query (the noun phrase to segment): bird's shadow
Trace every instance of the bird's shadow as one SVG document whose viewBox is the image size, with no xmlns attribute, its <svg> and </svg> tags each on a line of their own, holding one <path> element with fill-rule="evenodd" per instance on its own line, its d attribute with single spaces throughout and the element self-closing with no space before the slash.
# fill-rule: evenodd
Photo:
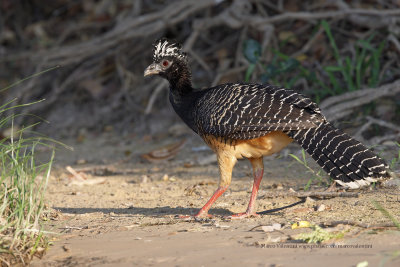
<svg viewBox="0 0 400 267">
<path fill-rule="evenodd" d="M 99 212 L 107 214 L 108 213 L 131 215 L 141 215 L 157 217 L 161 216 L 172 215 L 193 215 L 197 213 L 199 209 L 198 208 L 172 207 L 168 206 L 152 208 L 136 207 L 132 206 L 127 208 L 79 208 L 57 207 L 52 207 L 55 209 L 63 213 L 80 214 L 94 213 Z M 262 211 L 256 213 L 260 215 L 273 214 L 279 211 L 295 206 L 305 202 L 302 200 L 297 202 L 281 207 L 269 210 Z M 233 214 L 232 212 L 226 209 L 211 209 L 209 212 L 210 214 L 222 216 L 229 216 Z"/>
</svg>

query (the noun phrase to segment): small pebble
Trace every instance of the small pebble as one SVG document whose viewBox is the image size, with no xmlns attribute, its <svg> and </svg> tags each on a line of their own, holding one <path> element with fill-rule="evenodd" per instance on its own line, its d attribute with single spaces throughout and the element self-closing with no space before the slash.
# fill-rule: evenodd
<svg viewBox="0 0 400 267">
<path fill-rule="evenodd" d="M 325 210 L 326 209 L 326 205 L 324 204 L 320 204 L 322 205 L 318 205 L 316 209 L 316 211 L 320 212 Z"/>
</svg>

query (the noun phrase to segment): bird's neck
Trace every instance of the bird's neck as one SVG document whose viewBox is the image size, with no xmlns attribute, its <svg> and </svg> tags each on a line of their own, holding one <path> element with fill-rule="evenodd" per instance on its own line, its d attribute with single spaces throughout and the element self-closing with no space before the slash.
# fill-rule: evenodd
<svg viewBox="0 0 400 267">
<path fill-rule="evenodd" d="M 166 77 L 170 84 L 170 96 L 169 94 L 170 101 L 173 107 L 176 112 L 187 125 L 193 130 L 197 132 L 196 128 L 194 124 L 193 115 L 193 109 L 196 99 L 196 94 L 192 86 L 191 81 L 191 77 L 190 70 L 184 66 L 179 66 L 182 68 L 177 69 L 173 75 Z"/>
<path fill-rule="evenodd" d="M 176 70 L 173 74 L 168 77 L 167 78 L 168 82 L 169 80 L 171 92 L 178 102 L 181 98 L 183 98 L 191 94 L 193 91 L 191 80 L 191 75 L 190 70 L 186 67 L 188 66 L 181 66 L 180 68 Z"/>
</svg>

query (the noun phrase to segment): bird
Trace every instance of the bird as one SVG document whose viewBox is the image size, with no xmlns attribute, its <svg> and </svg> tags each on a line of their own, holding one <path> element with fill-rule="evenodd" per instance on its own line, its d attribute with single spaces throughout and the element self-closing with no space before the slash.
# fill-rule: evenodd
<svg viewBox="0 0 400 267">
<path fill-rule="evenodd" d="M 246 158 L 251 162 L 254 181 L 248 206 L 245 212 L 232 215 L 231 218 L 245 218 L 257 216 L 256 207 L 256 198 L 264 172 L 263 157 L 277 153 L 295 140 L 337 183 L 345 188 L 356 189 L 390 177 L 388 165 L 380 158 L 362 144 L 341 130 L 333 126 L 322 113 L 319 107 L 310 98 L 293 90 L 267 84 L 245 83 L 227 83 L 204 89 L 193 88 L 190 68 L 187 55 L 183 50 L 182 45 L 166 38 L 160 38 L 153 45 L 152 63 L 145 69 L 143 76 L 158 75 L 167 80 L 170 86 L 169 93 L 169 99 L 174 110 L 184 123 L 203 139 L 208 146 L 216 153 L 220 177 L 218 187 L 206 204 L 194 215 L 195 219 L 212 217 L 208 212 L 212 205 L 228 188 L 231 182 L 233 168 L 238 159 Z"/>
</svg>

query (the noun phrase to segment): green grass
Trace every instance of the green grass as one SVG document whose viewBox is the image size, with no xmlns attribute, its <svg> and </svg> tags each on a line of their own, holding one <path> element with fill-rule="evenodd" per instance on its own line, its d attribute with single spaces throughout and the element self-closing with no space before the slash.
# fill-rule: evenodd
<svg viewBox="0 0 400 267">
<path fill-rule="evenodd" d="M 44 251 L 47 246 L 47 242 L 41 231 L 40 220 L 44 205 L 43 197 L 49 177 L 54 155 L 54 151 L 48 162 L 43 164 L 38 164 L 35 159 L 35 149 L 40 144 L 40 140 L 24 139 L 21 132 L 18 139 L 2 140 L 0 143 L 0 161 L 1 167 L 0 180 L 1 184 L 0 193 L 0 219 L 2 222 L 0 228 L 1 239 L 0 250 L 3 256 L 11 262 L 26 261 L 31 256 Z"/>
<path fill-rule="evenodd" d="M 385 41 L 380 42 L 377 47 L 373 46 L 372 41 L 376 34 L 372 34 L 365 40 L 358 40 L 353 46 L 355 51 L 355 55 L 351 57 L 349 56 L 340 55 L 334 38 L 329 25 L 324 19 L 321 24 L 326 34 L 333 52 L 333 55 L 338 65 L 328 66 L 324 68 L 329 77 L 334 94 L 341 94 L 348 91 L 354 91 L 362 88 L 363 85 L 370 87 L 376 87 L 379 83 L 379 74 L 381 70 L 380 61 L 383 49 L 385 45 Z"/>
<path fill-rule="evenodd" d="M 397 166 L 400 164 L 400 143 L 396 143 L 396 144 L 398 147 L 398 153 L 391 161 L 389 165 L 392 170 Z"/>
<path fill-rule="evenodd" d="M 48 138 L 34 137 L 26 137 L 28 131 L 33 125 L 19 129 L 13 125 L 14 120 L 18 115 L 13 115 L 5 116 L 5 111 L 11 111 L 16 112 L 17 109 L 34 103 L 18 105 L 13 100 L 0 106 L 0 132 L 7 128 L 11 130 L 11 135 L 0 140 L 0 258 L 0 265 L 11 266 L 18 264 L 27 264 L 34 255 L 39 256 L 44 253 L 48 245 L 47 239 L 44 235 L 41 224 L 42 215 L 44 207 L 44 195 L 48 181 L 54 157 L 54 149 L 50 154 L 46 162 L 38 162 L 36 158 L 37 147 L 47 145 L 43 142 L 50 140 Z M 10 86 L 0 91 L 1 92 L 11 87 Z"/>
<path fill-rule="evenodd" d="M 308 191 L 313 183 L 313 182 L 317 181 L 318 185 L 319 185 L 323 184 L 327 186 L 331 183 L 331 179 L 330 178 L 326 178 L 322 175 L 323 171 L 321 169 L 316 172 L 312 168 L 308 166 L 308 163 L 306 159 L 306 154 L 304 150 L 303 148 L 302 151 L 302 157 L 300 158 L 297 156 L 293 154 L 288 154 L 299 163 L 305 167 L 312 175 L 312 176 L 304 187 L 304 191 Z"/>
<path fill-rule="evenodd" d="M 391 220 L 396 227 L 400 230 L 400 222 L 387 210 L 378 202 L 375 200 L 373 200 L 372 203 L 375 207 L 377 209 L 387 218 Z"/>
<path fill-rule="evenodd" d="M 329 96 L 337 95 L 347 92 L 369 87 L 377 87 L 381 80 L 380 74 L 382 69 L 381 62 L 382 54 L 386 44 L 386 40 L 380 41 L 376 33 L 373 33 L 365 39 L 361 39 L 354 42 L 350 42 L 351 50 L 355 52 L 349 55 L 345 52 L 341 54 L 331 28 L 328 22 L 323 19 L 313 32 L 318 32 L 319 27 L 323 29 L 331 51 L 333 60 L 325 62 L 321 62 L 323 68 L 317 69 L 307 66 L 303 66 L 302 62 L 295 58 L 293 58 L 281 51 L 283 46 L 288 42 L 283 41 L 278 48 L 272 49 L 273 57 L 270 62 L 263 62 L 261 55 L 262 55 L 261 46 L 256 40 L 251 39 L 245 40 L 243 47 L 243 54 L 249 63 L 245 76 L 245 81 L 248 82 L 254 77 L 263 83 L 268 83 L 288 88 L 292 88 L 301 79 L 306 81 L 311 92 L 313 99 L 318 103 L 323 99 Z M 261 68 L 255 68 L 258 64 Z"/>
<path fill-rule="evenodd" d="M 377 209 L 382 213 L 382 215 L 392 221 L 392 222 L 396 227 L 399 232 L 400 230 L 400 222 L 386 209 L 377 201 L 376 200 L 372 200 L 372 203 L 375 207 Z M 388 261 L 393 260 L 399 257 L 400 257 L 400 250 L 397 250 L 390 252 L 390 254 L 385 256 L 381 261 L 379 265 L 380 266 L 385 266 L 385 265 Z"/>
</svg>

